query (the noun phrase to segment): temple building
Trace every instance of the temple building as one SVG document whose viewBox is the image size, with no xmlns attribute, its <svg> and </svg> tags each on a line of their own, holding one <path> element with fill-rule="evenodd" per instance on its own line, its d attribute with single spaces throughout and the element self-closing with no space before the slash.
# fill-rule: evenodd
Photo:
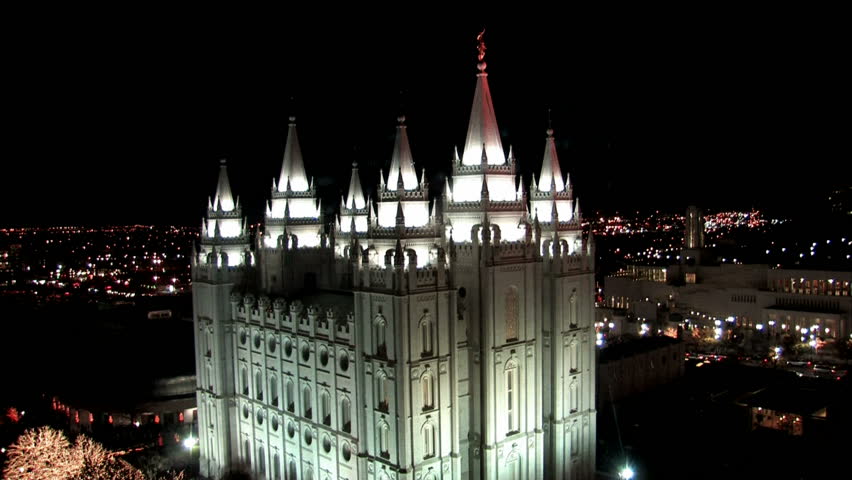
<svg viewBox="0 0 852 480">
<path fill-rule="evenodd" d="M 524 188 L 511 147 L 507 154 L 500 137 L 481 45 L 467 139 L 438 198 L 430 198 L 425 170 L 414 162 L 405 117 L 399 117 L 386 176 L 382 170 L 373 198 L 367 198 L 357 164 L 353 164 L 350 183 L 334 218 L 326 218 L 305 166 L 328 160 L 302 158 L 295 119 L 291 117 L 280 177 L 274 179 L 264 225 L 254 240 L 249 238 L 238 200 L 234 200 L 224 162 L 192 263 L 201 475 L 215 480 L 240 469 L 260 479 L 323 480 L 355 479 L 388 480 L 594 478 L 596 439 L 593 287 L 594 249 L 592 238 L 583 237 L 580 211 L 567 176 L 563 177 L 551 129 L 546 132 L 541 172 L 528 191 Z"/>
</svg>

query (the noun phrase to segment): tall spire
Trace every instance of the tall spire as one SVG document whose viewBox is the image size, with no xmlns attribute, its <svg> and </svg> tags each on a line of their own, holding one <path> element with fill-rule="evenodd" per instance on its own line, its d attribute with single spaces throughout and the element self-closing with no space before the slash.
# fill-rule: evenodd
<svg viewBox="0 0 852 480">
<path fill-rule="evenodd" d="M 543 191 L 551 191 L 551 185 L 557 193 L 565 190 L 565 186 L 558 160 L 552 128 L 548 128 L 544 155 L 542 167 L 538 182 L 539 188 Z"/>
<path fill-rule="evenodd" d="M 233 211 L 235 208 L 235 204 L 229 182 L 227 171 L 226 160 L 222 159 L 220 162 L 220 170 L 215 198 L 213 204 L 214 209 L 218 210 L 219 209 L 226 212 Z"/>
<path fill-rule="evenodd" d="M 406 190 L 413 190 L 418 187 L 418 183 L 406 131 L 405 120 L 405 116 L 399 116 L 393 154 L 387 182 L 390 185 L 396 185 L 398 177 L 402 177 L 403 187 Z"/>
<path fill-rule="evenodd" d="M 477 82 L 462 161 L 466 165 L 476 165 L 480 163 L 482 144 L 486 146 L 488 160 L 490 164 L 502 165 L 507 160 L 503 149 L 487 79 L 486 65 L 484 61 L 485 45 L 482 39 L 484 31 L 477 36 L 479 56 Z"/>
<path fill-rule="evenodd" d="M 291 116 L 289 119 L 288 133 L 281 172 L 278 183 L 278 192 L 285 192 L 288 186 L 293 191 L 307 191 L 309 187 L 299 142 L 296 130 L 295 117 Z"/>
<path fill-rule="evenodd" d="M 353 209 L 351 208 L 363 209 L 366 204 L 359 176 L 357 162 L 353 162 L 351 178 L 348 192 L 345 204 L 346 208 Z"/>
</svg>

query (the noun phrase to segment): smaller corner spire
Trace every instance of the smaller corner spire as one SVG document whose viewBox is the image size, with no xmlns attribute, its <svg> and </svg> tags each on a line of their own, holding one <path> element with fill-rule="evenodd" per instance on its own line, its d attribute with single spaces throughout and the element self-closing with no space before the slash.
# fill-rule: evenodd
<svg viewBox="0 0 852 480">
<path fill-rule="evenodd" d="M 215 197 L 214 196 L 213 207 L 216 210 L 220 210 L 228 212 L 235 210 L 235 205 L 230 186 L 227 170 L 227 163 L 226 159 L 220 159 L 220 170 Z"/>
</svg>

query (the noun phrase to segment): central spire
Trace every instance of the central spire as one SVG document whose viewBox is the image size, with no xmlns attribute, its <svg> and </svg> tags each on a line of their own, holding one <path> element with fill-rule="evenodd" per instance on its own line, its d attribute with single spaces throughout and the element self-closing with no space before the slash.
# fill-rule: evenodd
<svg viewBox="0 0 852 480">
<path fill-rule="evenodd" d="M 485 44 L 482 38 L 484 30 L 476 37 L 479 43 L 477 48 L 479 61 L 477 67 L 480 73 L 477 74 L 477 82 L 462 161 L 463 165 L 476 165 L 480 164 L 483 143 L 484 145 L 489 164 L 502 165 L 507 161 L 503 149 L 487 79 L 486 64 L 483 60 L 485 53 Z"/>
<path fill-rule="evenodd" d="M 293 191 L 307 191 L 309 187 L 299 142 L 296 130 L 295 117 L 291 116 L 289 120 L 288 135 L 284 153 L 282 168 L 277 187 L 279 192 L 284 192 L 288 190 L 288 181 L 289 183 L 289 189 Z"/>
<path fill-rule="evenodd" d="M 393 154 L 387 181 L 388 188 L 395 189 L 399 178 L 401 177 L 404 190 L 414 190 L 418 188 L 418 183 L 407 135 L 404 116 L 399 116 Z"/>
</svg>

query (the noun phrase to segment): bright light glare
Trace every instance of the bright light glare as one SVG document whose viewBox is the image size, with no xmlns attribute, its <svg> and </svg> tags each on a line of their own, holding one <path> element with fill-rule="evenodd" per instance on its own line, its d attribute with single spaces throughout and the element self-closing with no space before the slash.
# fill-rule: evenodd
<svg viewBox="0 0 852 480">
<path fill-rule="evenodd" d="M 622 479 L 626 480 L 633 479 L 634 477 L 634 473 L 632 469 L 628 466 L 625 466 L 619 473 L 619 478 Z"/>
<path fill-rule="evenodd" d="M 198 439 L 194 437 L 189 437 L 185 439 L 184 438 L 183 444 L 186 449 L 191 449 L 197 445 L 198 443 Z"/>
</svg>

